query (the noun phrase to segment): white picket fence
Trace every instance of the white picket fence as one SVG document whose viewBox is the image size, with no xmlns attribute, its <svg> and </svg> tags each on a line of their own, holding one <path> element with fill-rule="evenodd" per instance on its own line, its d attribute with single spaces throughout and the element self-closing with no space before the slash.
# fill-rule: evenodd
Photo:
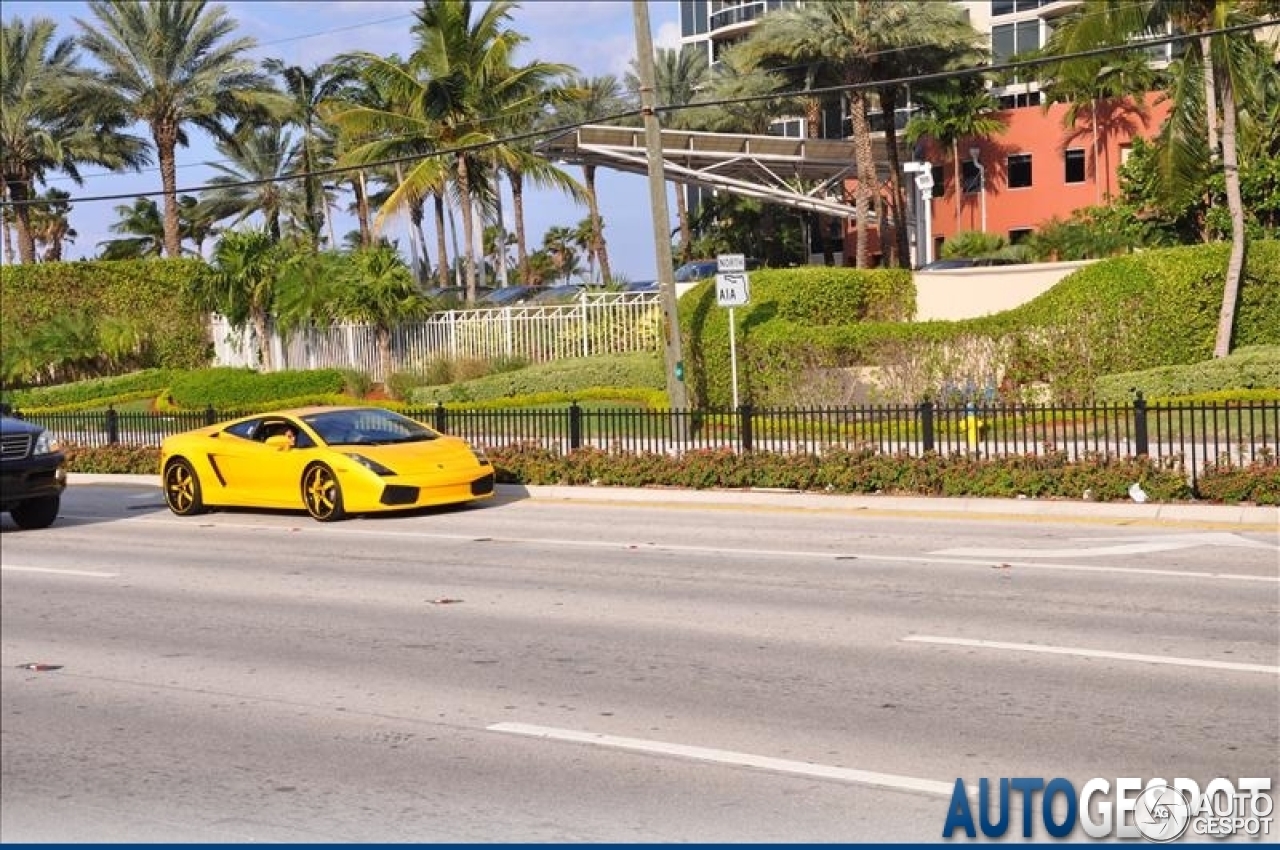
<svg viewBox="0 0 1280 850">
<path fill-rule="evenodd" d="M 415 370 L 434 360 L 525 358 L 534 363 L 601 354 L 656 350 L 661 346 L 662 320 L 659 296 L 655 293 L 584 293 L 573 304 L 442 311 L 423 321 L 400 325 L 391 335 L 392 372 Z M 274 370 L 349 368 L 359 370 L 378 382 L 386 381 L 377 351 L 376 332 L 371 325 L 345 323 L 299 330 L 284 336 L 269 327 L 270 367 Z M 216 365 L 267 368 L 259 359 L 256 334 L 251 327 L 232 328 L 224 318 L 216 315 L 211 323 Z"/>
</svg>

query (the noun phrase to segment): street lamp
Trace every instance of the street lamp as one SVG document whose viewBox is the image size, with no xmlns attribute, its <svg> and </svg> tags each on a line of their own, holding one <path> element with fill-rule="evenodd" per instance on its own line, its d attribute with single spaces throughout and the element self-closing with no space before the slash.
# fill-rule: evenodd
<svg viewBox="0 0 1280 850">
<path fill-rule="evenodd" d="M 917 255 L 917 266 L 923 266 L 932 261 L 932 228 L 931 224 L 932 192 L 934 185 L 931 163 L 924 161 L 908 161 L 901 166 L 905 172 L 915 174 L 914 182 L 919 192 L 919 200 L 917 204 L 916 231 Z"/>
<path fill-rule="evenodd" d="M 984 234 L 987 229 L 987 219 L 985 189 L 985 168 L 980 161 L 981 149 L 977 147 L 971 147 L 969 151 L 971 159 L 979 174 L 980 208 L 981 230 Z"/>
</svg>

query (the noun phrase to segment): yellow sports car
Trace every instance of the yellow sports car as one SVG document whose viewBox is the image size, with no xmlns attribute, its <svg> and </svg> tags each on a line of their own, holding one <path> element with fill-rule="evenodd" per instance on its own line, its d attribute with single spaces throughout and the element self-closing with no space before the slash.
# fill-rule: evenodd
<svg viewBox="0 0 1280 850">
<path fill-rule="evenodd" d="M 416 421 L 386 409 L 363 407 L 312 407 L 254 415 L 168 437 L 161 445 L 160 470 L 166 503 L 173 513 L 187 517 L 215 507 L 303 509 L 321 522 L 338 521 L 348 515 L 466 502 L 492 496 L 495 470 L 483 453 L 459 438 L 444 435 Z"/>
</svg>

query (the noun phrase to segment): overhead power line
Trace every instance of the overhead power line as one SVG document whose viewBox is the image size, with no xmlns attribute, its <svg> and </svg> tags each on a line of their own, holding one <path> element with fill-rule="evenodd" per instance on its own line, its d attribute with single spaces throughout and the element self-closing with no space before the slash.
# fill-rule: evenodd
<svg viewBox="0 0 1280 850">
<path fill-rule="evenodd" d="M 1072 61 L 1148 49 L 1154 46 L 1198 41 L 1206 37 L 1253 31 L 1279 25 L 1276 20 L 1263 20 L 1194 33 L 1178 33 L 1049 57 L 1043 57 L 874 81 L 702 101 L 679 105 L 658 105 L 653 108 L 658 114 L 753 102 L 817 96 L 862 90 L 872 91 L 889 85 L 910 85 L 1035 68 Z M 483 150 L 502 145 L 549 137 L 587 125 L 614 122 L 643 115 L 643 110 L 638 107 L 585 120 L 501 137 L 480 143 L 443 148 L 427 153 L 414 153 L 363 164 L 321 169 L 289 175 L 177 188 L 173 194 L 197 194 L 212 189 L 240 188 L 307 179 L 313 177 L 322 178 Z M 72 204 L 164 196 L 167 192 L 160 190 L 92 195 L 60 199 L 61 203 Z M 0 200 L 0 207 L 35 206 L 47 201 L 33 198 L 25 201 Z"/>
</svg>

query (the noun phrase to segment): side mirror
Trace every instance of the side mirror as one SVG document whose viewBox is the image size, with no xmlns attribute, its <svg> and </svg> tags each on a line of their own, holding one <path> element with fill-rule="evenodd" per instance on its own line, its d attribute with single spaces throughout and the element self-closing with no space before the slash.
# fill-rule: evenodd
<svg viewBox="0 0 1280 850">
<path fill-rule="evenodd" d="M 273 435 L 265 440 L 265 446 L 273 447 L 280 451 L 284 451 L 292 448 L 292 444 L 288 437 L 284 435 Z"/>
</svg>

